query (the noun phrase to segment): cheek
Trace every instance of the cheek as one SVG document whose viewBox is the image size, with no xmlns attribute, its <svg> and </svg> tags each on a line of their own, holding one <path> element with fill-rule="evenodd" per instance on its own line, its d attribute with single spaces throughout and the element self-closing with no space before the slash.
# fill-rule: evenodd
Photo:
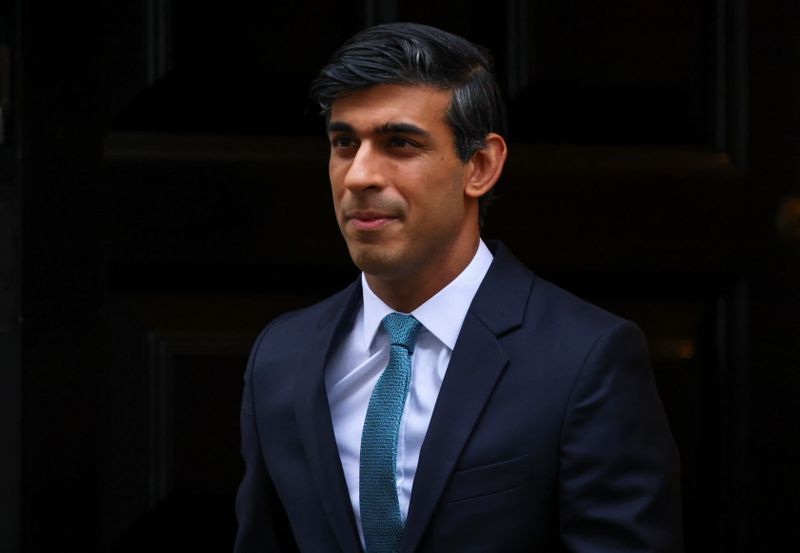
<svg viewBox="0 0 800 553">
<path fill-rule="evenodd" d="M 328 164 L 328 173 L 330 181 L 333 185 L 334 183 L 341 182 L 345 175 L 348 167 L 342 160 L 337 158 L 331 157 Z"/>
<path fill-rule="evenodd" d="M 331 187 L 331 191 L 334 201 L 338 203 L 340 201 L 344 191 L 344 188 L 341 184 L 342 181 L 340 177 L 338 172 L 333 167 L 329 171 L 329 180 Z"/>
<path fill-rule="evenodd" d="M 431 209 L 435 209 L 438 206 L 444 209 L 448 206 L 452 206 L 463 202 L 464 191 L 462 187 L 462 180 L 456 171 L 444 170 L 428 176 L 426 185 L 420 193 L 424 195 L 424 200 L 429 204 Z"/>
<path fill-rule="evenodd" d="M 332 187 L 331 194 L 332 200 L 333 214 L 339 224 L 341 225 L 341 218 L 342 211 L 343 195 L 334 187 Z"/>
</svg>

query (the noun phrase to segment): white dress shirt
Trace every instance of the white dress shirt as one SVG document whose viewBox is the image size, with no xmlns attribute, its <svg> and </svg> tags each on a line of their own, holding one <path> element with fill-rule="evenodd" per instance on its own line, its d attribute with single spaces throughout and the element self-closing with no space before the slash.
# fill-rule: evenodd
<svg viewBox="0 0 800 553">
<path fill-rule="evenodd" d="M 493 258 L 486 245 L 481 240 L 477 251 L 470 263 L 454 280 L 411 313 L 421 324 L 412 358 L 412 373 L 409 391 L 400 425 L 397 450 L 396 479 L 400 510 L 404 520 L 407 516 L 413 483 L 421 448 L 451 355 L 471 302 L 488 270 Z M 333 354 L 326 368 L 325 381 L 337 445 L 363 547 L 364 540 L 359 507 L 359 468 L 361 435 L 372 390 L 389 359 L 388 337 L 381 324 L 383 318 L 394 311 L 374 294 L 362 273 L 363 304 L 356 317 L 354 326 Z"/>
</svg>

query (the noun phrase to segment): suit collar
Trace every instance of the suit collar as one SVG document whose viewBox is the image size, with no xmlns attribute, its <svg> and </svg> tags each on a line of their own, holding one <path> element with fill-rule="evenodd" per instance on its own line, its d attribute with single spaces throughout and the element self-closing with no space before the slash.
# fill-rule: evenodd
<svg viewBox="0 0 800 553">
<path fill-rule="evenodd" d="M 486 241 L 495 258 L 469 309 L 494 335 L 498 337 L 523 324 L 527 303 L 535 276 L 499 241 Z"/>
<path fill-rule="evenodd" d="M 418 546 L 439 502 L 442 493 L 468 439 L 508 362 L 508 357 L 498 338 L 522 325 L 533 279 L 533 275 L 500 243 L 488 243 L 495 259 L 473 301 L 464 323 L 439 394 L 421 452 L 413 487 L 402 550 L 408 552 L 414 551 Z"/>
<path fill-rule="evenodd" d="M 350 327 L 361 301 L 361 282 L 356 282 L 333 299 L 320 317 L 315 332 L 310 332 L 304 358 L 300 361 L 294 389 L 294 403 L 299 432 L 322 503 L 341 550 L 347 553 L 361 552 L 361 546 L 335 439 L 324 381 L 324 368 L 332 346 L 337 342 L 342 330 Z"/>
</svg>

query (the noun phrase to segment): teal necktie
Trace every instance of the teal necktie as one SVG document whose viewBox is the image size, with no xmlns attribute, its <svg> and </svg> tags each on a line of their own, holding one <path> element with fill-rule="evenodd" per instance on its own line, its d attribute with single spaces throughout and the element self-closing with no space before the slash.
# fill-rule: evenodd
<svg viewBox="0 0 800 553">
<path fill-rule="evenodd" d="M 411 378 L 411 356 L 420 324 L 413 316 L 391 313 L 384 318 L 382 323 L 389 336 L 390 348 L 389 362 L 374 387 L 369 403 L 361 438 L 359 492 L 361 519 L 367 553 L 394 553 L 399 551 L 404 524 L 400 511 L 396 485 L 396 464 L 398 433 Z"/>
</svg>

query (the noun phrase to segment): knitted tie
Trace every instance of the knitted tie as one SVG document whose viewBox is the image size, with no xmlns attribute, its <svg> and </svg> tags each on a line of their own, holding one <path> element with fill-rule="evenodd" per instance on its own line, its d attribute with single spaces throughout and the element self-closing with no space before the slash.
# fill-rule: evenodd
<svg viewBox="0 0 800 553">
<path fill-rule="evenodd" d="M 410 382 L 411 372 L 411 356 L 420 324 L 413 316 L 391 313 L 384 318 L 382 323 L 389 336 L 390 346 L 390 356 L 388 364 L 378 380 L 371 395 L 361 438 L 359 495 L 361 519 L 367 553 L 393 553 L 399 551 L 404 524 L 400 511 L 396 485 L 396 462 L 399 427 Z"/>
</svg>

